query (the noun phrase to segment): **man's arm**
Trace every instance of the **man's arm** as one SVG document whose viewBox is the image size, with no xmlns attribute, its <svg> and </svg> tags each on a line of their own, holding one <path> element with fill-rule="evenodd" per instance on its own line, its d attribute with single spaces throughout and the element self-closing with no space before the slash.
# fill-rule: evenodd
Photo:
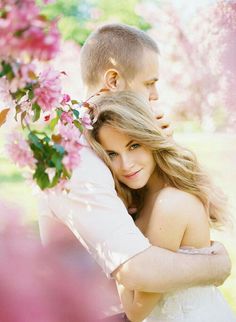
<svg viewBox="0 0 236 322">
<path fill-rule="evenodd" d="M 149 292 L 169 292 L 182 287 L 189 287 L 199 285 L 203 285 L 212 284 L 219 285 L 223 283 L 225 279 L 229 276 L 231 268 L 231 263 L 224 246 L 219 243 L 214 243 L 211 250 L 215 253 L 211 255 L 190 255 L 177 253 L 153 246 L 130 259 L 113 272 L 113 276 L 119 283 L 124 285 L 127 289 Z"/>
</svg>

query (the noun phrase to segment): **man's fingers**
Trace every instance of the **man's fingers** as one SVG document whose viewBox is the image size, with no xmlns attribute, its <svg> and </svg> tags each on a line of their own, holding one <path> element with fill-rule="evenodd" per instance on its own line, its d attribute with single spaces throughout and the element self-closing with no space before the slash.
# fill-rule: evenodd
<svg viewBox="0 0 236 322">
<path fill-rule="evenodd" d="M 174 132 L 173 128 L 170 124 L 168 127 L 162 129 L 163 134 L 168 137 L 172 137 L 173 136 L 173 132 Z"/>
<path fill-rule="evenodd" d="M 156 111 L 155 116 L 157 120 L 164 118 L 162 117 L 165 117 L 164 112 L 160 111 L 158 112 L 157 113 Z"/>
<path fill-rule="evenodd" d="M 158 116 L 156 116 L 156 121 L 159 128 L 162 129 L 163 134 L 169 137 L 173 135 L 173 128 L 171 124 L 171 122 L 169 118 L 163 115 L 161 118 L 160 115 Z"/>
</svg>

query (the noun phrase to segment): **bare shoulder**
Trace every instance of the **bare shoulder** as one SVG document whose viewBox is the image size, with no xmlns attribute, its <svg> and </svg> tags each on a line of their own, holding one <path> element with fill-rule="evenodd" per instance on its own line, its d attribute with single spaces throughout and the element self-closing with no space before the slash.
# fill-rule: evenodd
<svg viewBox="0 0 236 322">
<path fill-rule="evenodd" d="M 164 187 L 160 192 L 156 199 L 155 204 L 155 211 L 159 215 L 163 215 L 171 217 L 173 216 L 186 221 L 191 220 L 191 217 L 200 212 L 205 212 L 203 205 L 199 198 L 190 193 L 183 191 L 173 187 Z"/>
<path fill-rule="evenodd" d="M 188 232 L 190 226 L 199 227 L 202 226 L 196 222 L 199 221 L 199 217 L 205 217 L 205 211 L 201 202 L 198 198 L 191 194 L 172 187 L 166 187 L 160 191 L 155 201 L 153 209 L 150 218 L 146 234 L 152 244 L 161 247 L 166 248 L 170 250 L 175 251 L 182 245 L 187 232 Z M 187 246 L 189 241 L 187 240 Z"/>
</svg>

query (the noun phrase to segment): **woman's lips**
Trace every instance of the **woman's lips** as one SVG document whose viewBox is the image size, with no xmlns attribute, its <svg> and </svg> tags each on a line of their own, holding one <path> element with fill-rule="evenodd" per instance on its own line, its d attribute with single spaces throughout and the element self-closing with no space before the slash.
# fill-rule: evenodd
<svg viewBox="0 0 236 322">
<path fill-rule="evenodd" d="M 135 178 L 141 170 L 141 169 L 137 171 L 129 174 L 128 175 L 124 175 L 125 178 L 130 179 Z"/>
</svg>

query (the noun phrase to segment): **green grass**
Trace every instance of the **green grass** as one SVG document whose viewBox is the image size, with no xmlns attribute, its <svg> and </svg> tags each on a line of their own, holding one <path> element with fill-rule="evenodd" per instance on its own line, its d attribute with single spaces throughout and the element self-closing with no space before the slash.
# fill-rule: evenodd
<svg viewBox="0 0 236 322">
<path fill-rule="evenodd" d="M 179 142 L 195 151 L 201 162 L 213 176 L 215 180 L 223 189 L 228 196 L 233 210 L 233 214 L 236 214 L 236 154 L 236 135 L 224 134 L 206 134 L 196 133 L 194 134 L 176 134 L 175 138 Z M 22 208 L 26 215 L 26 221 L 36 223 L 37 219 L 37 206 L 36 199 L 32 194 L 32 188 L 30 184 L 25 182 L 22 172 L 2 156 L 0 159 L 0 197 L 18 205 Z M 224 284 L 221 289 L 234 311 L 236 312 L 236 237 L 231 233 L 218 233 L 214 232 L 212 235 L 213 239 L 217 239 L 225 244 L 230 254 L 233 264 L 232 274 Z M 0 151 L 3 146 L 3 135 L 0 135 Z"/>
</svg>

